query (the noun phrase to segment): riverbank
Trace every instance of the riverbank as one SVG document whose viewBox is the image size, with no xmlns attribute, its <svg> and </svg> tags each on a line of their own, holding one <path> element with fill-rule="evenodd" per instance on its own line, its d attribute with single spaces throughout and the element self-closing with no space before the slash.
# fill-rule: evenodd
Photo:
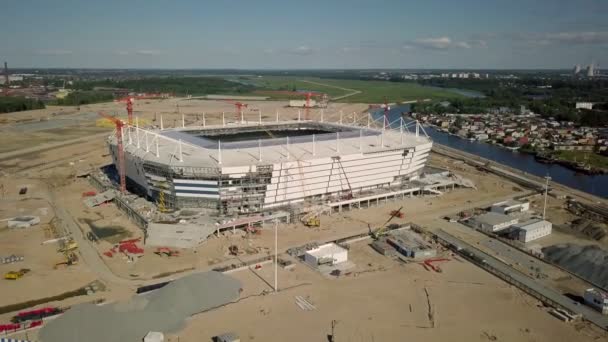
<svg viewBox="0 0 608 342">
<path fill-rule="evenodd" d="M 513 147 L 498 143 L 490 139 L 484 140 L 464 137 L 460 135 L 452 133 L 447 129 L 431 123 L 426 122 L 425 126 L 430 127 L 441 133 L 447 134 L 467 141 L 482 143 L 499 147 L 512 152 L 516 152 L 528 154 L 534 156 L 537 162 L 548 164 L 558 164 L 576 172 L 586 175 L 597 175 L 608 174 L 608 157 L 598 155 L 592 152 L 574 151 L 548 151 L 538 152 L 532 149 L 528 149 L 517 146 Z"/>
<path fill-rule="evenodd" d="M 478 167 L 484 167 L 488 171 L 496 173 L 502 176 L 508 175 L 512 180 L 521 185 L 540 192 L 544 186 L 546 180 L 542 177 L 527 173 L 504 164 L 500 164 L 488 159 L 434 142 L 433 148 L 433 152 L 444 155 L 453 159 L 461 160 L 471 165 Z M 608 200 L 555 182 L 551 182 L 549 185 L 552 193 L 556 196 L 565 195 L 584 201 L 605 206 L 608 205 Z"/>
<path fill-rule="evenodd" d="M 473 155 L 481 157 L 494 163 L 508 166 L 513 169 L 542 179 L 547 175 L 552 178 L 552 183 L 558 183 L 571 189 L 575 189 L 581 192 L 606 199 L 608 199 L 608 175 L 587 175 L 577 172 L 558 164 L 547 164 L 541 163 L 535 160 L 534 156 L 526 153 L 514 153 L 504 148 L 500 148 L 496 145 L 471 141 L 457 137 L 452 134 L 448 134 L 438 131 L 435 127 L 425 127 L 425 131 L 436 144 L 441 144 L 467 153 Z M 407 105 L 398 105 L 390 109 L 389 114 L 389 122 L 393 122 L 396 124 L 394 128 L 398 129 L 398 125 L 399 119 L 403 117 L 402 113 L 409 113 L 411 108 Z M 380 118 L 384 115 L 382 110 L 371 111 L 375 118 Z M 407 123 L 410 119 L 405 118 Z"/>
</svg>

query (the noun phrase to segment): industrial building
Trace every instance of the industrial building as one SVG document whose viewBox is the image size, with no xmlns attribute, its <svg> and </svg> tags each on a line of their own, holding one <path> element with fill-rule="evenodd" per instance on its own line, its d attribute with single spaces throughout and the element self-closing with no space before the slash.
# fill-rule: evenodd
<svg viewBox="0 0 608 342">
<path fill-rule="evenodd" d="M 306 201 L 312 202 L 337 201 L 351 198 L 359 192 L 384 188 L 406 186 L 407 182 L 417 179 L 426 162 L 433 143 L 425 134 L 419 134 L 419 126 L 411 127 L 412 133 L 403 127 L 399 130 L 388 130 L 331 123 L 303 121 L 245 123 L 163 129 L 161 119 L 161 130 L 152 130 L 128 125 L 123 128 L 124 154 L 127 184 L 129 189 L 155 202 L 162 201 L 166 208 L 211 208 L 224 215 L 247 214 Z M 109 147 L 115 166 L 119 157 L 116 136 L 108 138 Z"/>
<path fill-rule="evenodd" d="M 348 251 L 344 248 L 337 245 L 333 243 L 329 243 L 320 246 L 314 249 L 309 250 L 305 252 L 304 257 L 304 261 L 311 266 L 316 268 L 321 265 L 327 265 L 331 266 L 342 263 L 348 261 Z"/>
<path fill-rule="evenodd" d="M 472 224 L 474 228 L 480 229 L 487 232 L 496 232 L 507 228 L 517 223 L 518 223 L 518 219 L 504 214 L 493 212 L 489 212 L 478 216 L 472 219 Z"/>
<path fill-rule="evenodd" d="M 585 291 L 583 297 L 586 304 L 594 308 L 599 311 L 604 315 L 608 315 L 608 294 L 594 288 L 590 288 Z"/>
<path fill-rule="evenodd" d="M 412 231 L 406 230 L 392 233 L 386 238 L 386 242 L 400 253 L 407 257 L 415 259 L 424 259 L 436 256 L 436 250 L 418 234 Z"/>
<path fill-rule="evenodd" d="M 533 219 L 528 221 L 513 225 L 513 228 L 518 230 L 518 239 L 522 242 L 526 243 L 543 237 L 551 234 L 552 228 L 552 223 L 541 219 Z"/>
<path fill-rule="evenodd" d="M 491 207 L 491 212 L 503 214 L 507 215 L 513 213 L 529 211 L 529 202 L 524 202 L 513 200 L 501 201 L 503 202 L 494 203 Z"/>
</svg>

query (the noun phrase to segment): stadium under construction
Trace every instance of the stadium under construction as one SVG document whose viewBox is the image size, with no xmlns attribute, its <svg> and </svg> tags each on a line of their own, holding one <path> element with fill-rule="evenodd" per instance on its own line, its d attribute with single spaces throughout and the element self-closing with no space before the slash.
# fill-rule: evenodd
<svg viewBox="0 0 608 342">
<path fill-rule="evenodd" d="M 407 125 L 402 121 L 398 128 L 387 129 L 363 125 L 359 126 L 336 123 L 305 121 L 277 121 L 185 127 L 164 129 L 145 129 L 137 126 L 125 126 L 123 130 L 126 175 L 130 190 L 138 193 L 157 203 L 160 197 L 168 209 L 203 208 L 216 209 L 219 214 L 230 215 L 253 213 L 304 202 L 311 205 L 351 199 L 367 192 L 385 188 L 405 187 L 407 183 L 418 178 L 432 147 L 432 142 L 415 121 Z M 118 157 L 116 137 L 112 136 L 108 141 L 111 154 L 116 165 Z"/>
</svg>

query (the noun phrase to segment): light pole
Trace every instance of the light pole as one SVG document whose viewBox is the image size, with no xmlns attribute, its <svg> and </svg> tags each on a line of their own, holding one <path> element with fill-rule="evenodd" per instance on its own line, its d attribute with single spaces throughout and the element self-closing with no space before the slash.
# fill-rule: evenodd
<svg viewBox="0 0 608 342">
<path fill-rule="evenodd" d="M 278 267 L 278 221 L 275 220 L 275 252 L 274 279 L 274 291 L 277 292 L 278 290 L 278 279 L 277 275 Z"/>
<path fill-rule="evenodd" d="M 551 178 L 548 174 L 547 176 L 545 176 L 546 181 L 545 188 L 544 200 L 543 213 L 543 220 L 545 220 L 546 214 L 547 199 L 548 191 L 548 185 Z"/>
</svg>

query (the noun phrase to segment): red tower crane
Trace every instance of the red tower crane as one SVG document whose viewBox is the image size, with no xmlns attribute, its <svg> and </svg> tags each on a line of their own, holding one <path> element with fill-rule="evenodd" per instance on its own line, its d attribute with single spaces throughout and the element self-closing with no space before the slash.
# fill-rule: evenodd
<svg viewBox="0 0 608 342">
<path fill-rule="evenodd" d="M 236 108 L 236 119 L 241 121 L 242 122 L 244 121 L 243 112 L 243 108 L 247 108 L 249 104 L 238 102 L 239 101 L 227 100 L 225 102 L 233 104 Z"/>
<path fill-rule="evenodd" d="M 123 141 L 123 132 L 124 122 L 115 117 L 114 117 L 102 112 L 97 113 L 103 117 L 111 121 L 115 124 L 116 128 L 117 150 L 118 154 L 117 169 L 119 174 L 120 184 L 120 192 L 124 194 L 126 191 L 126 178 L 124 150 Z"/>
<path fill-rule="evenodd" d="M 115 102 L 125 102 L 126 104 L 126 108 L 128 116 L 128 124 L 131 125 L 133 124 L 133 105 L 135 100 L 138 99 L 149 99 L 162 97 L 162 94 L 154 93 L 150 94 L 149 92 L 148 94 L 133 96 L 128 96 L 115 100 Z"/>
</svg>

